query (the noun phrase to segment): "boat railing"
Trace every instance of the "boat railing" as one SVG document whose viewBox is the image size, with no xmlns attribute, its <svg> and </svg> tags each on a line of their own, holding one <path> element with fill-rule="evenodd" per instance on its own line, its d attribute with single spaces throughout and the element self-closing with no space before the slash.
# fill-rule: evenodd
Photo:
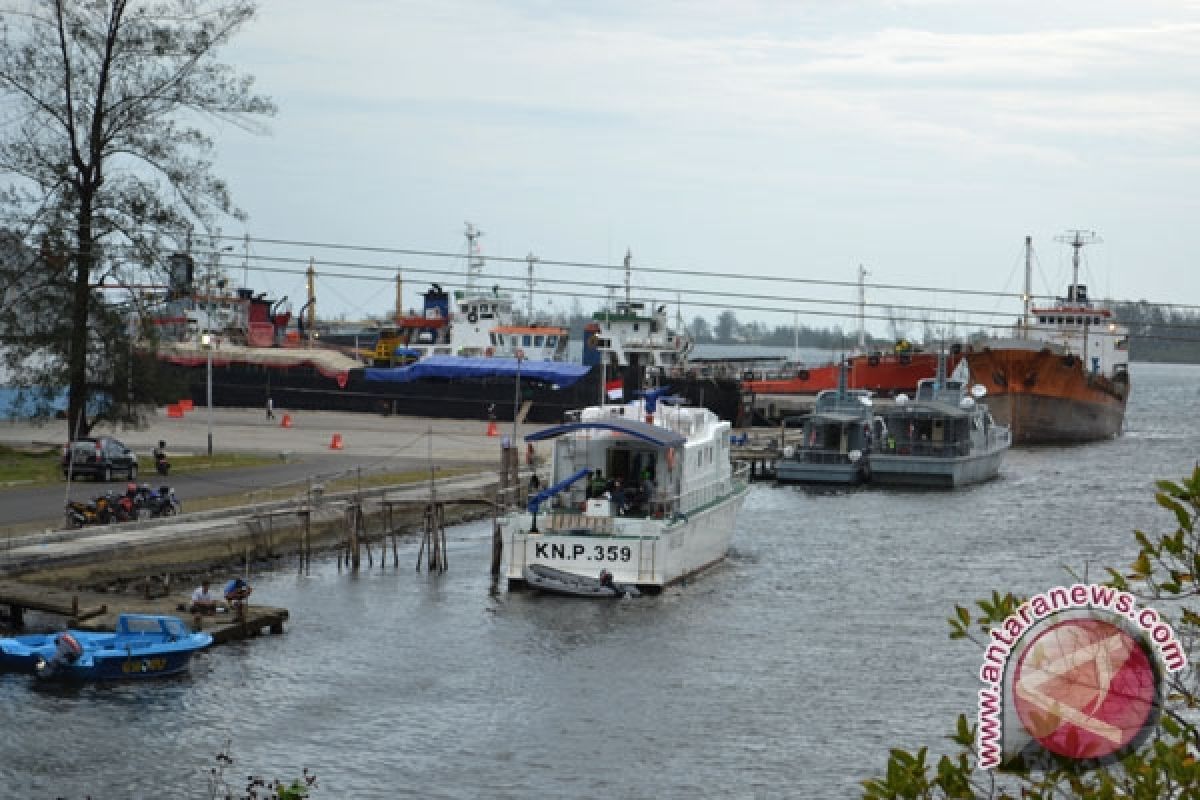
<svg viewBox="0 0 1200 800">
<path fill-rule="evenodd" d="M 903 441 L 896 441 L 894 446 L 887 445 L 876 448 L 875 452 L 887 455 L 910 455 L 924 457 L 950 457 L 965 456 L 970 453 L 970 442 L 966 440 L 951 442 Z"/>
</svg>

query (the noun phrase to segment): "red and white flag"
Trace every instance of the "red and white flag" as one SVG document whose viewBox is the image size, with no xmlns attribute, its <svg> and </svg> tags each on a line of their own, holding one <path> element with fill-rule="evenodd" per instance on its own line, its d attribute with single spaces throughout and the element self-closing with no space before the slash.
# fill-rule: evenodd
<svg viewBox="0 0 1200 800">
<path fill-rule="evenodd" d="M 608 399 L 613 400 L 621 400 L 623 397 L 623 382 L 620 378 L 606 381 L 605 386 Z"/>
</svg>

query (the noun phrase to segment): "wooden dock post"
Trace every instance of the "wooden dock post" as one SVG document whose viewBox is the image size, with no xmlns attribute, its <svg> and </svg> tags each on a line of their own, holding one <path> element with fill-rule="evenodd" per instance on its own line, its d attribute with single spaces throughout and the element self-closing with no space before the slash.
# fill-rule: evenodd
<svg viewBox="0 0 1200 800">
<path fill-rule="evenodd" d="M 502 536 L 498 518 L 498 504 L 499 496 L 492 505 L 493 536 L 492 543 L 491 574 L 493 578 L 498 578 L 501 570 L 502 554 Z"/>
<path fill-rule="evenodd" d="M 423 555 L 427 561 L 427 568 L 430 573 L 435 571 L 442 572 L 448 570 L 448 557 L 446 551 L 446 542 L 444 526 L 444 506 L 440 503 L 428 503 L 425 508 L 422 541 L 419 549 L 416 569 L 420 572 Z"/>
</svg>

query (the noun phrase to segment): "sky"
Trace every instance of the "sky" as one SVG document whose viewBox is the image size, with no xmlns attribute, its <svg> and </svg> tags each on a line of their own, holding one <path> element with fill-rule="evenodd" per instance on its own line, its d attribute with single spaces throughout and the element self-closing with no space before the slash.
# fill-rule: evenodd
<svg viewBox="0 0 1200 800">
<path fill-rule="evenodd" d="M 316 260 L 318 274 L 337 271 L 330 262 L 374 265 L 375 282 L 318 277 L 321 316 L 383 314 L 391 306 L 395 290 L 382 280 L 392 266 L 405 270 L 405 304 L 412 306 L 437 269 L 461 276 L 463 260 L 317 248 L 324 243 L 463 253 L 466 220 L 482 229 L 485 256 L 618 265 L 628 248 L 633 254 L 635 293 L 683 305 L 683 316 L 715 318 L 725 308 L 770 324 L 855 327 L 857 288 L 789 282 L 793 280 L 856 282 L 859 264 L 868 270 L 867 302 L 934 308 L 897 315 L 952 325 L 1011 319 L 1021 307 L 1016 299 L 956 292 L 1018 293 L 1022 289 L 1024 236 L 1034 237 L 1034 294 L 1062 294 L 1070 278 L 1070 250 L 1054 238 L 1070 228 L 1094 231 L 1103 241 L 1086 248 L 1083 281 L 1094 296 L 1200 305 L 1196 226 L 1200 194 L 1200 2 L 885 0 L 517 2 L 362 0 L 263 0 L 259 13 L 221 57 L 251 75 L 280 108 L 264 136 L 218 127 L 216 168 L 251 219 L 223 226 L 224 235 L 314 243 L 300 248 L 252 243 L 249 266 L 270 255 Z M 619 285 L 621 271 L 539 265 L 538 309 L 569 310 L 569 279 Z M 249 270 L 252 285 L 296 298 L 303 295 L 302 277 Z M 598 308 L 604 288 L 584 287 L 583 310 Z M 489 266 L 500 275 L 525 275 L 524 262 Z M 880 288 L 875 284 L 921 287 L 916 293 Z"/>
</svg>

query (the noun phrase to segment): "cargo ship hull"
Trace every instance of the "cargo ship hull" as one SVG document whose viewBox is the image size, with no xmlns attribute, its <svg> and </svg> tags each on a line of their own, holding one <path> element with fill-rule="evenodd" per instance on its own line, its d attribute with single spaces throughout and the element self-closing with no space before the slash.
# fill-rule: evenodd
<svg viewBox="0 0 1200 800">
<path fill-rule="evenodd" d="M 988 348 L 970 352 L 966 355 L 972 382 L 984 385 L 988 391 L 986 401 L 996 421 L 1011 428 L 1014 444 L 1063 444 L 1095 441 L 1114 437 L 1121 433 L 1130 384 L 1127 373 L 1121 372 L 1111 378 L 1085 372 L 1081 358 L 1034 344 L 1039 349 L 1009 348 Z"/>
<path fill-rule="evenodd" d="M 490 406 L 499 420 L 511 420 L 516 387 L 512 378 L 450 379 L 425 379 L 408 383 L 391 383 L 366 380 L 365 369 L 356 369 L 330 376 L 308 363 L 289 366 L 242 363 L 230 363 L 212 367 L 212 402 L 219 407 L 265 408 L 267 396 L 271 397 L 276 410 L 328 410 L 458 419 L 486 419 Z M 525 420 L 536 423 L 561 423 L 565 413 L 597 402 L 602 394 L 600 367 L 593 367 L 582 379 L 570 386 L 556 386 L 543 382 L 522 379 L 520 392 L 521 404 L 530 403 Z M 673 394 L 684 397 L 689 404 L 706 407 L 735 420 L 741 404 L 737 381 L 689 378 L 666 381 Z M 197 407 L 205 406 L 208 390 L 206 364 L 173 364 L 164 364 Z M 630 396 L 637 383 L 632 380 L 626 382 Z"/>
</svg>

